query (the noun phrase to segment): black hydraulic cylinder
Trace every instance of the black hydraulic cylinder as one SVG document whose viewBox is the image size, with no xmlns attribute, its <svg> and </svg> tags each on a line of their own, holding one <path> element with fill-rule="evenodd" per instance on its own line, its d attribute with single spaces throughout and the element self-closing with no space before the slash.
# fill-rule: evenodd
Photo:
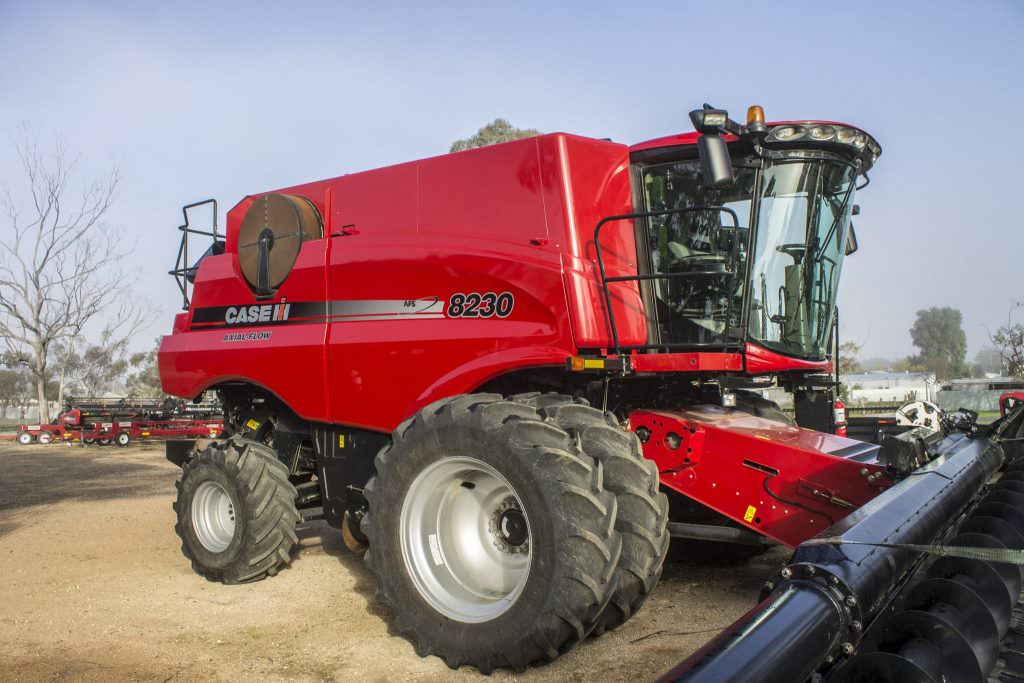
<svg viewBox="0 0 1024 683">
<path fill-rule="evenodd" d="M 803 681 L 830 658 L 838 659 L 854 652 L 865 625 L 887 604 L 917 564 L 921 555 L 910 551 L 861 545 L 847 545 L 843 542 L 903 544 L 930 544 L 954 521 L 1003 462 L 1002 448 L 988 439 L 970 439 L 956 433 L 943 441 L 937 458 L 822 533 L 816 540 L 828 538 L 829 545 L 806 543 L 798 547 L 770 596 L 703 648 L 663 676 L 662 681 Z"/>
</svg>

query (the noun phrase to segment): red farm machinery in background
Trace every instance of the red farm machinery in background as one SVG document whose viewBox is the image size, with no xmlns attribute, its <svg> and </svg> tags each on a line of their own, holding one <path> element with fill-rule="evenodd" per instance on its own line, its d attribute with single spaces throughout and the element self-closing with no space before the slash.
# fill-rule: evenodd
<svg viewBox="0 0 1024 683">
<path fill-rule="evenodd" d="M 127 447 L 134 440 L 152 438 L 191 439 L 217 437 L 223 430 L 220 404 L 213 401 L 193 404 L 180 399 L 109 399 L 95 398 L 77 399 L 68 400 L 62 413 L 49 424 L 22 424 L 17 427 L 16 440 L 23 445 L 34 443 L 46 444 L 56 441 L 106 445 L 115 444 L 120 447 Z"/>
<path fill-rule="evenodd" d="M 188 205 L 176 270 L 184 305 L 158 355 L 164 390 L 189 400 L 214 392 L 224 405 L 224 436 L 200 450 L 170 442 L 166 456 L 182 468 L 175 508 L 184 552 L 204 577 L 231 583 L 265 578 L 290 563 L 299 520 L 323 519 L 339 528 L 349 548 L 363 553 L 399 631 L 420 653 L 486 671 L 543 664 L 580 642 L 626 623 L 656 586 L 670 545 L 724 563 L 746 560 L 777 544 L 795 548 L 791 561 L 766 583 L 763 603 L 670 677 L 693 680 L 935 680 L 954 670 L 958 680 L 983 680 L 996 666 L 1022 584 L 1019 570 L 993 561 L 983 549 L 1023 547 L 1024 479 L 1017 463 L 1024 411 L 1015 404 L 992 426 L 978 426 L 968 413 L 946 414 L 938 431 L 911 430 L 878 444 L 843 437 L 843 406 L 836 404 L 829 351 L 841 265 L 856 248 L 854 195 L 882 151 L 872 136 L 849 124 L 808 121 L 768 123 L 757 106 L 742 125 L 707 105 L 690 114 L 696 131 L 632 145 L 555 133 L 248 196 L 228 212 L 226 233 L 218 232 L 216 202 Z M 906 547 L 946 542 L 978 551 L 971 559 L 931 562 Z M 770 385 L 793 393 L 792 418 L 764 396 Z M 204 204 L 214 210 L 211 230 L 196 230 L 188 217 Z M 198 260 L 189 257 L 189 237 L 199 233 L 211 241 Z"/>
</svg>

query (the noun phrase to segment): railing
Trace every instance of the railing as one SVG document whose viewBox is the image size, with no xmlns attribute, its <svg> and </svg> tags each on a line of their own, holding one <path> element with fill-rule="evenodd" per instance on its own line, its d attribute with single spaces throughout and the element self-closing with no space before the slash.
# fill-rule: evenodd
<svg viewBox="0 0 1024 683">
<path fill-rule="evenodd" d="M 208 199 L 183 206 L 182 210 L 185 223 L 177 228 L 182 234 L 175 268 L 167 273 L 174 276 L 183 297 L 183 309 L 187 310 L 190 305 L 188 293 L 188 284 L 194 281 L 195 275 L 191 266 L 188 254 L 188 235 L 192 234 L 212 237 L 213 243 L 217 243 L 219 236 L 217 228 L 218 205 L 216 199 Z M 199 230 L 190 227 L 188 211 L 194 208 L 211 203 L 213 212 L 212 227 L 212 232 Z"/>
<path fill-rule="evenodd" d="M 596 225 L 594 233 L 594 242 L 602 284 L 603 294 L 612 335 L 612 347 L 617 355 L 622 355 L 624 350 L 670 350 L 675 348 L 692 350 L 710 348 L 727 350 L 731 347 L 728 342 L 731 312 L 733 300 L 732 291 L 732 283 L 736 275 L 735 270 L 721 269 L 712 269 L 673 273 L 643 274 L 608 277 L 605 266 L 600 241 L 600 232 L 605 225 L 611 222 L 706 211 L 716 211 L 729 214 L 732 218 L 734 234 L 731 256 L 732 267 L 736 265 L 739 239 L 737 214 L 733 210 L 723 206 L 707 205 L 664 210 L 615 215 L 602 218 Z M 635 282 L 703 277 L 730 277 L 730 283 L 726 290 L 731 293 L 728 297 L 723 330 L 723 342 L 709 342 L 693 343 L 671 342 L 652 344 L 621 346 L 608 283 L 633 281 Z"/>
</svg>

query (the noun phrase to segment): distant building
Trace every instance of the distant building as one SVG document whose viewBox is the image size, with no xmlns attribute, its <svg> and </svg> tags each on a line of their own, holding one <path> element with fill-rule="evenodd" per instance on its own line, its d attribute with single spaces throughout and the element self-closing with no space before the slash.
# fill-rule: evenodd
<svg viewBox="0 0 1024 683">
<path fill-rule="evenodd" d="M 965 408 L 976 411 L 989 411 L 998 410 L 998 397 L 1005 392 L 1015 390 L 1024 390 L 1024 381 L 1012 378 L 1000 377 L 973 378 L 956 379 L 943 382 L 937 403 L 944 410 L 955 410 L 959 408 Z"/>
<path fill-rule="evenodd" d="M 849 405 L 856 406 L 872 403 L 904 403 L 917 400 L 935 401 L 939 390 L 934 374 L 919 372 L 897 372 L 876 371 L 866 373 L 844 375 L 841 380 L 848 388 Z"/>
</svg>

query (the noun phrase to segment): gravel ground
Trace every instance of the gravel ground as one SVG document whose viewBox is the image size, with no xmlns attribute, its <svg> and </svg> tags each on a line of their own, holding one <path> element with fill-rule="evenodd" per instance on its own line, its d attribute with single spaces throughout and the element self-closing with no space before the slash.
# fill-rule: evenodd
<svg viewBox="0 0 1024 683">
<path fill-rule="evenodd" d="M 438 658 L 419 659 L 408 642 L 388 633 L 388 616 L 373 599 L 374 581 L 359 558 L 344 549 L 338 532 L 321 523 L 304 524 L 300 531 L 301 546 L 290 569 L 271 579 L 247 586 L 226 586 L 208 582 L 195 575 L 179 551 L 171 506 L 177 469 L 163 459 L 162 448 L 155 445 L 124 448 L 2 445 L 0 456 L 0 679 L 20 681 L 132 681 L 283 680 L 308 681 L 387 680 L 482 680 L 472 668 L 451 672 Z M 762 582 L 787 556 L 778 549 L 741 568 L 725 570 L 667 564 L 663 580 L 642 611 L 622 628 L 584 644 L 553 663 L 516 678 L 532 681 L 596 680 L 648 681 L 697 648 L 753 605 Z M 488 680 L 501 682 L 514 676 L 500 671 Z"/>
</svg>

